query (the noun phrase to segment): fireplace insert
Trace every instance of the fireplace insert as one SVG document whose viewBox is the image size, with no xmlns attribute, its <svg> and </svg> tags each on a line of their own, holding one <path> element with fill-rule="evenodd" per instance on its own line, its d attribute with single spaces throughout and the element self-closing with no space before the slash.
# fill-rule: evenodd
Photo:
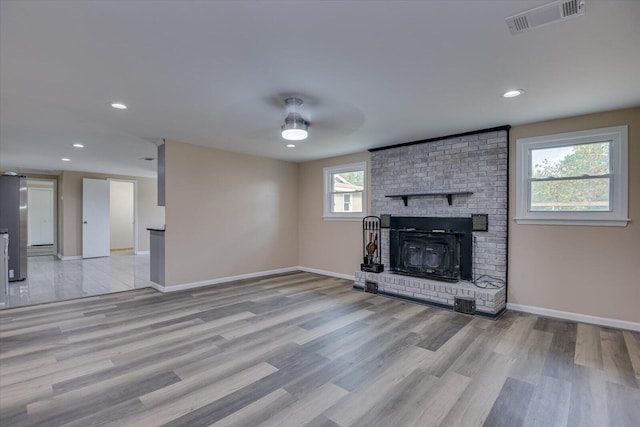
<svg viewBox="0 0 640 427">
<path fill-rule="evenodd" d="M 458 280 L 460 276 L 460 262 L 459 237 L 458 233 L 440 232 L 399 231 L 399 247 L 400 251 L 398 271 L 409 275 L 437 277 L 446 280 Z"/>
<path fill-rule="evenodd" d="M 405 275 L 449 281 L 471 280 L 472 274 L 472 223 L 471 218 L 404 217 L 391 217 L 391 223 L 389 237 L 390 271 Z"/>
</svg>

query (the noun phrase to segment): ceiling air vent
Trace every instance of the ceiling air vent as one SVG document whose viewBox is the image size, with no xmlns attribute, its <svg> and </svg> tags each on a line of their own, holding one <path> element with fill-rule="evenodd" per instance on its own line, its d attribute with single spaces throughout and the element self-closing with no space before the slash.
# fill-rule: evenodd
<svg viewBox="0 0 640 427">
<path fill-rule="evenodd" d="M 565 20 L 574 16 L 584 15 L 585 9 L 585 4 L 584 0 L 560 0 L 505 18 L 506 23 L 510 30 L 511 34 L 516 34 L 552 23 Z"/>
</svg>

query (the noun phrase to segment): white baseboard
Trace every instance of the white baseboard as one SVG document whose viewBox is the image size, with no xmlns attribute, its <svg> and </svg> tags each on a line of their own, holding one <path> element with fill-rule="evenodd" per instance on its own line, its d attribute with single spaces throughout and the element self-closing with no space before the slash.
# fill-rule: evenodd
<svg viewBox="0 0 640 427">
<path fill-rule="evenodd" d="M 59 259 L 65 261 L 70 260 L 74 260 L 83 259 L 82 256 L 62 256 L 59 252 L 57 255 L 58 260 Z M 134 253 L 136 254 L 134 255 L 146 255 L 150 254 L 150 251 L 139 251 Z"/>
<path fill-rule="evenodd" d="M 640 331 L 640 323 L 615 319 L 601 317 L 569 312 L 524 305 L 509 303 L 507 303 L 507 309 L 517 311 L 539 315 L 573 321 L 592 324 L 609 327 L 636 331 Z"/>
<path fill-rule="evenodd" d="M 296 269 L 301 271 L 318 274 L 333 277 L 349 280 L 355 280 L 355 276 L 346 274 L 328 271 L 300 266 L 299 265 Z"/>
<path fill-rule="evenodd" d="M 150 287 L 160 292 L 164 293 L 168 292 L 164 286 L 150 281 L 149 284 Z"/>
<path fill-rule="evenodd" d="M 153 282 L 149 282 L 151 287 L 161 292 L 166 293 L 216 285 L 234 281 L 254 278 L 258 278 L 271 275 L 288 273 L 298 271 L 303 271 L 327 276 L 340 278 L 348 280 L 352 280 L 356 279 L 353 275 L 349 275 L 299 266 L 291 267 L 252 273 L 234 276 L 230 276 L 221 278 L 188 283 L 168 286 L 164 286 Z"/>
<path fill-rule="evenodd" d="M 151 286 L 164 293 L 169 292 L 173 292 L 190 289 L 221 284 L 234 281 L 255 278 L 272 275 L 292 272 L 300 270 L 298 267 L 290 267 L 286 268 L 272 270 L 225 277 L 221 278 L 194 282 L 168 286 L 163 286 L 152 282 Z"/>
<path fill-rule="evenodd" d="M 82 259 L 82 256 L 62 256 L 62 254 L 58 253 L 57 256 L 57 258 L 63 261 L 73 260 L 77 260 Z"/>
</svg>

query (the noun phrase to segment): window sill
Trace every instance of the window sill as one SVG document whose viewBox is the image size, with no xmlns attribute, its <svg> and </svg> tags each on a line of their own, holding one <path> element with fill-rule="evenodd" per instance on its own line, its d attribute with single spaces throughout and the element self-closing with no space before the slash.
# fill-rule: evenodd
<svg viewBox="0 0 640 427">
<path fill-rule="evenodd" d="M 528 225 L 557 225 L 580 226 L 615 226 L 622 227 L 626 226 L 632 219 L 594 219 L 590 220 L 586 219 L 539 219 L 516 217 L 514 219 L 517 224 Z"/>
</svg>

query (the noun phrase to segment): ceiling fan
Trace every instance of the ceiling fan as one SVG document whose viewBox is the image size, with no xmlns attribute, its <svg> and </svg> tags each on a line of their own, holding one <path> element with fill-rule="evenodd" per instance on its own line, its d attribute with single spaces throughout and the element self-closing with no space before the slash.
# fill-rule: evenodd
<svg viewBox="0 0 640 427">
<path fill-rule="evenodd" d="M 309 142 L 321 140 L 325 140 L 348 135 L 361 127 L 365 120 L 364 114 L 355 106 L 336 99 L 325 99 L 303 93 L 280 93 L 263 99 L 266 104 L 282 112 L 284 121 L 280 126 L 280 136 L 287 141 L 303 141 L 307 138 Z"/>
</svg>

